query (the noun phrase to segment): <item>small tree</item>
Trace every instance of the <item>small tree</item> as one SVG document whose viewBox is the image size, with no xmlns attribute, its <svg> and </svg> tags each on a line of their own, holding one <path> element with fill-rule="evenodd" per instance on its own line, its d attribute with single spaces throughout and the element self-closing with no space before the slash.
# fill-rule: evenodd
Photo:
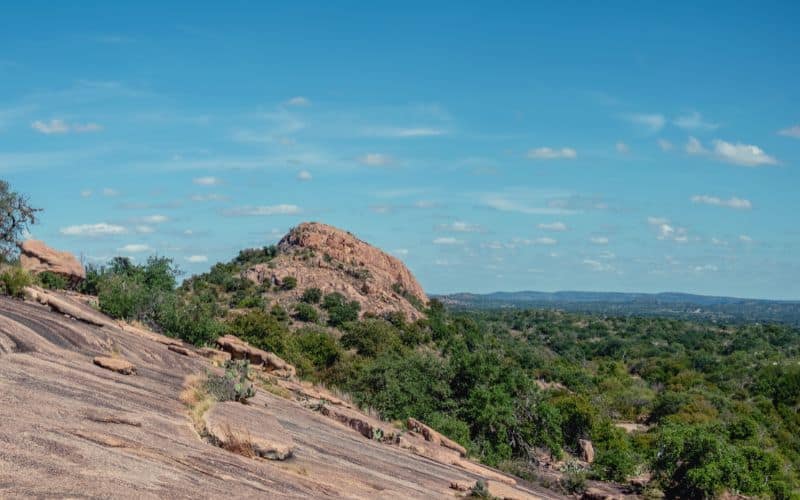
<svg viewBox="0 0 800 500">
<path fill-rule="evenodd" d="M 31 207 L 27 197 L 11 190 L 9 185 L 5 180 L 0 180 L 0 260 L 9 262 L 16 254 L 18 245 L 27 233 L 29 226 L 35 224 L 37 220 L 37 213 L 42 210 Z"/>
</svg>

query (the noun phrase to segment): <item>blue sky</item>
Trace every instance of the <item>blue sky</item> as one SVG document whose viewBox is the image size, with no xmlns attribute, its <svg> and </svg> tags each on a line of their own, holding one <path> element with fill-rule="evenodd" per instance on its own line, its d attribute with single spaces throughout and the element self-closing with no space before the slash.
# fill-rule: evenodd
<svg viewBox="0 0 800 500">
<path fill-rule="evenodd" d="M 120 253 L 140 260 L 153 253 L 172 256 L 187 273 L 199 272 L 243 248 L 273 243 L 298 221 L 317 220 L 345 228 L 405 260 L 429 292 L 520 290 L 674 291 L 769 298 L 800 299 L 800 196 L 800 108 L 799 5 L 795 2 L 606 2 L 593 6 L 570 2 L 404 2 L 226 3 L 224 8 L 203 2 L 183 4 L 164 1 L 70 5 L 34 1 L 4 6 L 0 24 L 0 175 L 45 210 L 32 235 L 97 263 Z"/>
</svg>

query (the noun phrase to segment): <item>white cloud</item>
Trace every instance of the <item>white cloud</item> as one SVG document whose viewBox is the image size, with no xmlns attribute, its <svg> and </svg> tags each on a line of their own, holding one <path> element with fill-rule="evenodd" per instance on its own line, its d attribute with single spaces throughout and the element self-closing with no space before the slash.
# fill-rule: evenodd
<svg viewBox="0 0 800 500">
<path fill-rule="evenodd" d="M 669 151 L 673 149 L 673 144 L 669 141 L 665 139 L 658 139 L 657 143 L 662 150 L 663 151 Z"/>
<path fill-rule="evenodd" d="M 85 189 L 80 192 L 80 196 L 84 198 L 86 198 L 91 197 L 93 193 L 92 190 L 88 189 Z"/>
<path fill-rule="evenodd" d="M 85 224 L 68 226 L 60 229 L 60 234 L 68 236 L 84 236 L 93 237 L 98 236 L 117 235 L 126 233 L 126 228 L 122 226 L 105 223 L 98 223 L 94 224 Z"/>
<path fill-rule="evenodd" d="M 213 186 L 221 184 L 221 179 L 213 176 L 205 176 L 201 177 L 193 178 L 193 183 L 197 185 L 208 186 Z"/>
<path fill-rule="evenodd" d="M 617 152 L 622 154 L 626 154 L 630 151 L 629 147 L 626 143 L 622 142 L 617 142 L 615 146 Z"/>
<path fill-rule="evenodd" d="M 664 127 L 666 120 L 662 114 L 631 114 L 626 116 L 627 120 L 652 132 L 658 132 Z"/>
<path fill-rule="evenodd" d="M 796 138 L 800 139 L 800 124 L 788 127 L 779 131 L 778 134 L 784 136 Z"/>
<path fill-rule="evenodd" d="M 745 243 L 752 243 L 753 241 L 753 240 L 750 236 L 742 234 L 742 235 L 739 236 L 739 240 Z"/>
<path fill-rule="evenodd" d="M 155 228 L 151 226 L 145 225 L 137 225 L 134 230 L 138 233 L 145 234 L 149 234 L 155 232 Z"/>
<path fill-rule="evenodd" d="M 210 193 L 206 194 L 196 194 L 191 196 L 190 199 L 197 202 L 220 201 L 224 201 L 228 199 L 227 196 L 214 193 Z"/>
<path fill-rule="evenodd" d="M 557 244 L 557 240 L 553 238 L 549 237 L 540 237 L 533 240 L 533 243 L 539 245 L 545 245 L 549 246 Z"/>
<path fill-rule="evenodd" d="M 64 134 L 72 132 L 81 133 L 102 131 L 103 127 L 94 123 L 87 123 L 83 124 L 77 123 L 69 124 L 60 119 L 52 119 L 48 121 L 36 120 L 30 126 L 35 130 L 45 135 L 56 134 Z"/>
<path fill-rule="evenodd" d="M 532 159 L 573 159 L 577 157 L 577 153 L 574 149 L 566 147 L 559 149 L 555 149 L 548 147 L 541 147 L 539 148 L 529 150 L 527 154 L 527 158 Z"/>
<path fill-rule="evenodd" d="M 777 159 L 768 155 L 758 146 L 739 143 L 735 144 L 720 140 L 713 141 L 715 155 L 721 159 L 728 162 L 740 165 L 753 167 L 757 166 L 777 164 Z"/>
<path fill-rule="evenodd" d="M 378 153 L 368 153 L 358 158 L 358 160 L 361 164 L 369 166 L 386 166 L 392 163 L 393 159 L 389 156 L 384 154 Z"/>
<path fill-rule="evenodd" d="M 514 212 L 532 215 L 557 215 L 572 214 L 576 211 L 556 205 L 545 207 L 537 207 L 528 205 L 526 202 L 510 198 L 501 194 L 491 194 L 483 197 L 482 202 L 484 205 L 495 210 L 506 212 Z"/>
<path fill-rule="evenodd" d="M 715 265 L 710 264 L 706 264 L 701 266 L 696 266 L 692 269 L 696 272 L 704 272 L 708 271 L 710 272 L 714 272 L 718 271 L 718 267 Z"/>
<path fill-rule="evenodd" d="M 116 189 L 110 188 L 103 188 L 102 192 L 103 196 L 108 197 L 114 197 L 119 195 L 119 193 Z"/>
<path fill-rule="evenodd" d="M 609 238 L 604 236 L 595 236 L 597 237 L 592 237 L 590 238 L 590 242 L 597 245 L 607 245 L 609 242 Z"/>
<path fill-rule="evenodd" d="M 449 132 L 443 129 L 431 127 L 374 127 L 363 130 L 364 135 L 376 137 L 395 138 L 433 137 L 445 135 Z"/>
<path fill-rule="evenodd" d="M 125 253 L 139 253 L 146 252 L 151 250 L 149 246 L 145 244 L 127 244 L 117 249 L 117 251 Z"/>
<path fill-rule="evenodd" d="M 463 221 L 456 221 L 451 224 L 443 224 L 439 226 L 441 229 L 450 231 L 467 233 L 470 232 L 478 232 L 481 230 L 480 226 L 467 223 Z"/>
<path fill-rule="evenodd" d="M 146 223 L 153 224 L 157 224 L 166 222 L 170 219 L 166 216 L 157 214 L 143 217 L 142 216 L 141 220 Z"/>
<path fill-rule="evenodd" d="M 688 242 L 688 234 L 686 228 L 673 226 L 668 219 L 657 217 L 649 217 L 647 223 L 657 228 L 657 239 L 662 240 L 671 240 L 680 243 L 684 243 Z"/>
<path fill-rule="evenodd" d="M 452 237 L 440 237 L 433 240 L 433 244 L 440 245 L 460 245 L 464 243 L 463 241 Z"/>
<path fill-rule="evenodd" d="M 436 202 L 428 200 L 419 200 L 414 203 L 414 207 L 416 208 L 423 209 L 428 209 L 436 207 L 438 205 Z"/>
<path fill-rule="evenodd" d="M 231 208 L 223 211 L 223 215 L 230 216 L 263 216 L 286 215 L 296 215 L 302 213 L 302 210 L 299 206 L 290 204 L 278 204 L 280 205 L 264 206 L 248 206 Z"/>
<path fill-rule="evenodd" d="M 563 222 L 559 222 L 547 223 L 542 223 L 538 224 L 538 228 L 543 230 L 552 231 L 562 232 L 568 230 L 567 226 Z"/>
<path fill-rule="evenodd" d="M 698 204 L 703 204 L 738 209 L 746 209 L 748 210 L 752 208 L 752 204 L 749 200 L 736 197 L 732 197 L 726 200 L 718 197 L 707 195 L 695 195 L 691 197 L 691 202 Z"/>
<path fill-rule="evenodd" d="M 704 154 L 708 152 L 705 148 L 700 142 L 699 140 L 694 137 L 690 136 L 685 147 L 686 152 L 689 154 Z"/>
<path fill-rule="evenodd" d="M 395 249 L 392 253 L 399 256 L 406 256 L 409 254 L 409 250 L 407 249 L 402 248 L 398 249 Z"/>
<path fill-rule="evenodd" d="M 687 130 L 714 130 L 718 128 L 719 124 L 709 122 L 704 120 L 702 116 L 699 112 L 695 111 L 681 116 L 673 120 L 673 124 L 680 128 Z"/>
<path fill-rule="evenodd" d="M 203 263 L 208 261 L 208 257 L 204 255 L 191 255 L 184 258 L 189 262 L 192 263 Z"/>
<path fill-rule="evenodd" d="M 596 260 L 590 259 L 584 259 L 583 264 L 587 265 L 592 271 L 603 272 L 611 271 L 615 268 L 612 265 L 606 262 L 601 262 Z"/>
<path fill-rule="evenodd" d="M 312 174 L 307 170 L 301 170 L 297 175 L 297 179 L 301 181 L 311 181 L 313 178 Z"/>
<path fill-rule="evenodd" d="M 286 104 L 290 106 L 301 107 L 306 107 L 311 106 L 312 102 L 308 98 L 301 96 L 296 96 L 286 101 Z"/>
</svg>

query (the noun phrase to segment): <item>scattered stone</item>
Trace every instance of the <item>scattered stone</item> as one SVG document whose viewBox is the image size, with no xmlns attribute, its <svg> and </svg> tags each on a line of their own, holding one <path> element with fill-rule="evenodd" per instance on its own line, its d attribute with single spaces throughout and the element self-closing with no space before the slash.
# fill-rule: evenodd
<svg viewBox="0 0 800 500">
<path fill-rule="evenodd" d="M 134 365 L 125 359 L 117 357 L 111 357 L 99 356 L 94 358 L 93 363 L 98 366 L 124 375 L 132 375 L 136 373 L 136 369 Z"/>
<path fill-rule="evenodd" d="M 457 481 L 452 481 L 450 484 L 450 489 L 456 490 L 457 491 L 464 492 L 470 490 L 470 486 L 468 484 L 456 482 Z"/>
<path fill-rule="evenodd" d="M 21 251 L 20 256 L 20 266 L 33 274 L 37 274 L 47 271 L 63 276 L 73 285 L 78 283 L 85 279 L 85 271 L 82 265 L 74 255 L 68 252 L 62 252 L 51 248 L 41 241 L 37 240 L 26 240 L 19 245 Z"/>
<path fill-rule="evenodd" d="M 207 432 L 213 441 L 219 446 L 244 455 L 251 455 L 273 460 L 285 460 L 292 456 L 294 445 L 292 438 L 273 415 L 264 412 L 258 409 L 235 402 L 225 402 L 214 405 L 203 417 Z"/>
<path fill-rule="evenodd" d="M 394 429 L 382 425 L 377 421 L 371 421 L 372 419 L 354 410 L 342 407 L 334 407 L 322 405 L 319 410 L 322 415 L 337 421 L 355 430 L 365 437 L 369 439 L 386 442 L 392 442 L 396 441 L 397 434 Z"/>
<path fill-rule="evenodd" d="M 592 442 L 589 440 L 583 439 L 579 439 L 579 444 L 581 451 L 581 459 L 590 464 L 594 462 L 595 454 Z"/>
<path fill-rule="evenodd" d="M 230 353 L 220 350 L 214 348 L 206 347 L 201 348 L 197 349 L 196 353 L 205 358 L 215 361 L 223 363 L 231 359 Z"/>
<path fill-rule="evenodd" d="M 195 356 L 195 353 L 188 349 L 182 346 L 172 345 L 168 345 L 168 349 L 173 352 L 189 357 L 191 357 Z"/>
</svg>

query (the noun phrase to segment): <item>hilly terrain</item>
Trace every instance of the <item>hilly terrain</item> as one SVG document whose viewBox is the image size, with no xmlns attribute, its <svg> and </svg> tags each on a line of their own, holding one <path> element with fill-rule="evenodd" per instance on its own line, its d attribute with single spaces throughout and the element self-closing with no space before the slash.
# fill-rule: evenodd
<svg viewBox="0 0 800 500">
<path fill-rule="evenodd" d="M 147 497 L 232 496 L 372 498 L 436 498 L 462 496 L 486 498 L 757 497 L 793 498 L 798 494 L 800 454 L 800 332 L 789 324 L 690 320 L 645 314 L 584 314 L 548 307 L 519 306 L 477 307 L 449 298 L 428 298 L 403 263 L 343 230 L 318 223 L 304 223 L 293 229 L 276 245 L 249 249 L 179 283 L 180 271 L 170 258 L 154 256 L 138 263 L 123 257 L 84 269 L 73 256 L 37 242 L 21 242 L 19 263 L 4 264 L 0 276 L 0 352 L 4 426 L 0 432 L 0 495 L 12 497 L 66 495 Z M 598 295 L 571 295 L 570 300 L 592 304 Z M 627 304 L 630 297 L 614 295 L 608 302 Z M 682 302 L 684 297 L 664 296 L 662 303 Z M 707 305 L 727 304 L 730 299 L 707 299 Z"/>
<path fill-rule="evenodd" d="M 519 291 L 515 292 L 497 292 L 485 294 L 459 293 L 436 296 L 451 307 L 466 308 L 540 308 L 612 315 L 641 315 L 724 322 L 777 322 L 800 326 L 800 302 L 697 295 L 671 292 L 653 294 L 637 293 L 565 291 L 554 292 Z"/>
</svg>

